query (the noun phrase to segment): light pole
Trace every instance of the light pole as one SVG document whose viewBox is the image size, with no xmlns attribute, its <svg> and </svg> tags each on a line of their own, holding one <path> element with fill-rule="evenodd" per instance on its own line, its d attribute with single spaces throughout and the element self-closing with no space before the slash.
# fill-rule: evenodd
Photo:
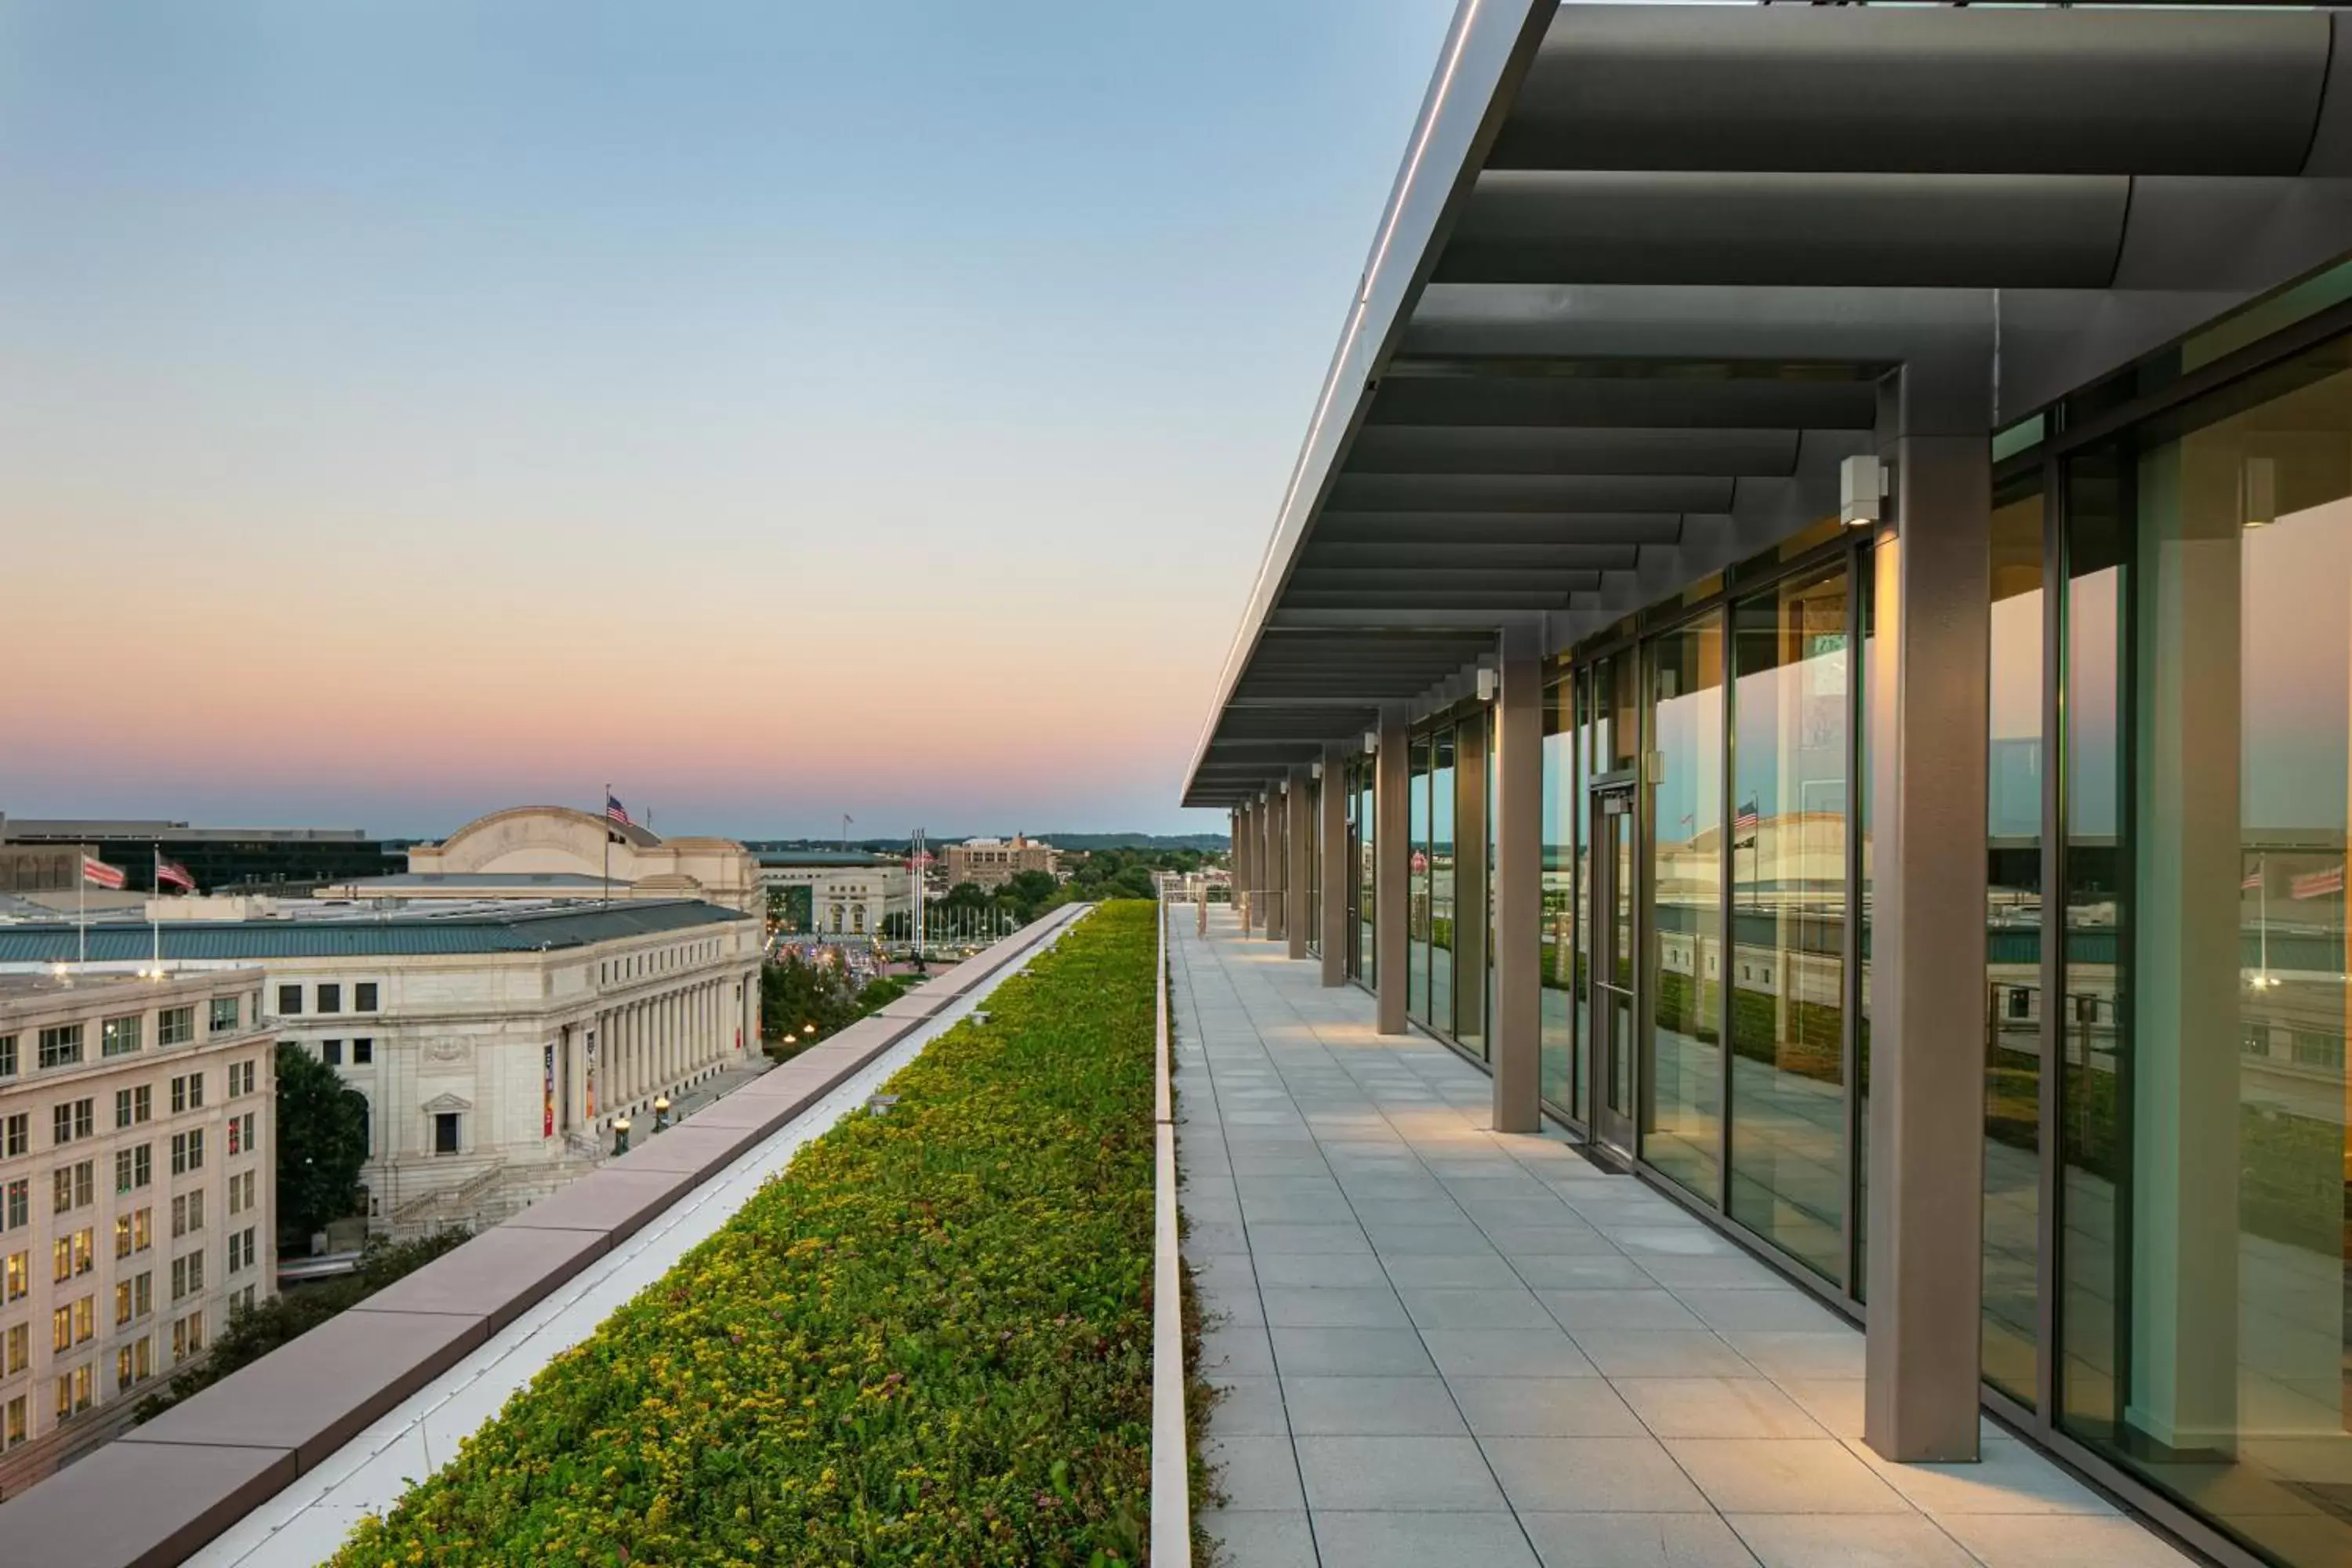
<svg viewBox="0 0 2352 1568">
<path fill-rule="evenodd" d="M 628 1152 L 631 1123 L 626 1116 L 614 1117 L 612 1126 L 614 1136 L 614 1152 L 616 1157 Z"/>
<path fill-rule="evenodd" d="M 656 1096 L 653 1103 L 656 1120 L 651 1131 L 656 1134 L 669 1127 L 669 1115 L 672 1102 L 665 1093 Z"/>
</svg>

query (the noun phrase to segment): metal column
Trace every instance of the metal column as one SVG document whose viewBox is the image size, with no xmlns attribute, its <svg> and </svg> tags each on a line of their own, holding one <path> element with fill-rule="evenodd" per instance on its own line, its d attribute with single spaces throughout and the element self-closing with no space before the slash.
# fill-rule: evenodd
<svg viewBox="0 0 2352 1568">
<path fill-rule="evenodd" d="M 1486 765 L 1496 771 L 1496 816 L 1495 879 L 1495 1012 L 1488 1023 L 1493 1077 L 1493 1124 L 1497 1131 L 1533 1132 L 1539 1127 L 1542 799 L 1541 761 L 1543 678 L 1540 628 L 1529 624 L 1503 629 L 1495 750 Z"/>
<path fill-rule="evenodd" d="M 1989 438 L 1979 430 L 1921 433 L 1917 419 L 1881 420 L 1881 455 L 1895 463 L 1899 499 L 1895 522 L 1874 543 L 1875 653 L 1868 713 L 1873 794 L 1872 1055 L 1869 1108 L 1868 1302 L 1864 1438 L 1880 1456 L 1897 1461 L 1974 1461 L 1979 1456 L 1986 989 L 1985 928 L 1990 468 Z"/>
</svg>

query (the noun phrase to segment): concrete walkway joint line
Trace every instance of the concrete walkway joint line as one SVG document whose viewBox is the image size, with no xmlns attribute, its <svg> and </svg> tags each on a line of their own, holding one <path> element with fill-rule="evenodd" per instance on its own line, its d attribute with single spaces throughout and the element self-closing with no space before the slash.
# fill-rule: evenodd
<svg viewBox="0 0 2352 1568">
<path fill-rule="evenodd" d="M 1489 1079 L 1426 1035 L 1378 1036 L 1372 998 L 1355 987 L 1322 988 L 1318 965 L 1245 935 L 1231 911 L 1213 909 L 1205 937 L 1188 920 L 1169 924 L 1184 1251 L 1207 1319 L 1202 1375 L 1217 1389 L 1205 1447 L 1225 1500 L 1202 1518 L 1234 1568 L 1488 1567 L 1810 1568 L 1826 1562 L 1909 1568 L 2047 1568 L 2053 1563 L 2177 1568 L 2189 1561 L 2038 1453 L 1988 1424 L 1981 1465 L 1889 1466 L 1861 1443 L 1863 1335 L 1657 1192 L 1588 1163 L 1561 1133 L 1494 1133 Z"/>
</svg>

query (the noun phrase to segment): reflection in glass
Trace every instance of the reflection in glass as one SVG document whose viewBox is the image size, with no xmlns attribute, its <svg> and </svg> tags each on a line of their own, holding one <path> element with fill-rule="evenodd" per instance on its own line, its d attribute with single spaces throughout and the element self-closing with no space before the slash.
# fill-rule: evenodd
<svg viewBox="0 0 2352 1568">
<path fill-rule="evenodd" d="M 1646 658 L 1654 772 L 1648 782 L 1648 810 L 1654 847 L 1644 969 L 1651 1019 L 1643 1054 L 1646 1100 L 1642 1152 L 1650 1165 L 1712 1202 L 1717 1200 L 1719 1173 L 1721 965 L 1723 634 L 1718 611 L 1653 639 Z"/>
<path fill-rule="evenodd" d="M 1358 765 L 1356 808 L 1357 857 L 1356 863 L 1358 922 L 1357 926 L 1356 976 L 1367 986 L 1378 985 L 1375 935 L 1376 886 L 1375 795 L 1376 763 L 1370 756 Z"/>
<path fill-rule="evenodd" d="M 2042 507 L 2038 472 L 1997 494 L 1992 516 L 1989 675 L 1987 972 L 1989 984 L 1982 1281 L 1982 1376 L 2026 1405 L 2036 1402 L 2042 1050 Z"/>
<path fill-rule="evenodd" d="M 2063 1423 L 2264 1553 L 2296 1565 L 2352 1561 L 2352 1438 L 2347 1436 L 2347 1005 L 2346 854 L 2352 791 L 2352 376 L 2340 342 L 2223 394 L 2141 436 L 2134 449 L 2078 463 L 2070 477 L 2067 628 L 2067 988 Z"/>
<path fill-rule="evenodd" d="M 1429 850 L 1431 744 L 1426 735 L 1412 741 L 1409 752 L 1407 982 L 1407 1014 L 1425 1025 L 1430 1019 L 1429 962 L 1432 921 Z"/>
<path fill-rule="evenodd" d="M 1456 911 L 1456 742 L 1451 725 L 1432 736 L 1428 823 L 1426 836 L 1428 917 L 1426 937 L 1430 953 L 1429 986 L 1425 1021 L 1443 1033 L 1454 1033 L 1454 966 Z"/>
<path fill-rule="evenodd" d="M 1573 971 L 1580 947 L 1576 939 L 1575 826 L 1579 804 L 1573 678 L 1564 672 L 1545 689 L 1541 764 L 1542 835 L 1540 952 L 1539 1081 L 1541 1095 L 1553 1105 L 1580 1119 L 1573 1072 L 1576 1011 Z"/>
<path fill-rule="evenodd" d="M 1321 779 L 1310 779 L 1307 784 L 1307 817 L 1308 827 L 1304 841 L 1306 854 L 1305 884 L 1305 946 L 1309 952 L 1319 956 L 1321 949 L 1321 873 L 1322 847 Z"/>
<path fill-rule="evenodd" d="M 1857 1016 L 1852 1170 L 1854 1210 L 1851 1229 L 1854 1254 L 1849 1279 L 1850 1292 L 1857 1301 L 1865 1298 L 1867 1275 L 1868 1153 L 1870 1063 L 1870 952 L 1873 888 L 1872 818 L 1874 799 L 1870 718 L 1876 682 L 1881 679 L 1876 663 L 1879 648 L 1875 634 L 1875 564 L 1874 553 L 1865 552 L 1856 573 L 1862 655 L 1859 663 L 1858 721 L 1855 745 L 1856 900 L 1860 928 L 1855 947 L 1861 971 L 1853 993 Z"/>
<path fill-rule="evenodd" d="M 1739 602 L 1734 610 L 1734 803 L 1728 843 L 1735 939 L 1727 963 L 1732 1046 L 1731 1213 L 1745 1224 L 1825 1277 L 1843 1276 L 1844 920 L 1849 693 L 1847 570 L 1843 562 Z"/>
</svg>

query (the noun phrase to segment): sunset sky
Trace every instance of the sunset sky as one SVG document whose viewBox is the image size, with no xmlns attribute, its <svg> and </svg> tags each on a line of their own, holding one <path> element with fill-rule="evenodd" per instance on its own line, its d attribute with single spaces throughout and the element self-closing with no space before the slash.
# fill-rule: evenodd
<svg viewBox="0 0 2352 1568">
<path fill-rule="evenodd" d="M 524 800 L 591 804 L 604 781 L 668 831 L 877 833 L 1222 827 L 1174 805 L 1185 765 L 1449 14 L 1452 0 L 1265 0 L 1184 5 L 354 4 L 16 1 L 0 13 L 0 803 L 13 816 L 124 815 L 429 834 Z"/>
</svg>

